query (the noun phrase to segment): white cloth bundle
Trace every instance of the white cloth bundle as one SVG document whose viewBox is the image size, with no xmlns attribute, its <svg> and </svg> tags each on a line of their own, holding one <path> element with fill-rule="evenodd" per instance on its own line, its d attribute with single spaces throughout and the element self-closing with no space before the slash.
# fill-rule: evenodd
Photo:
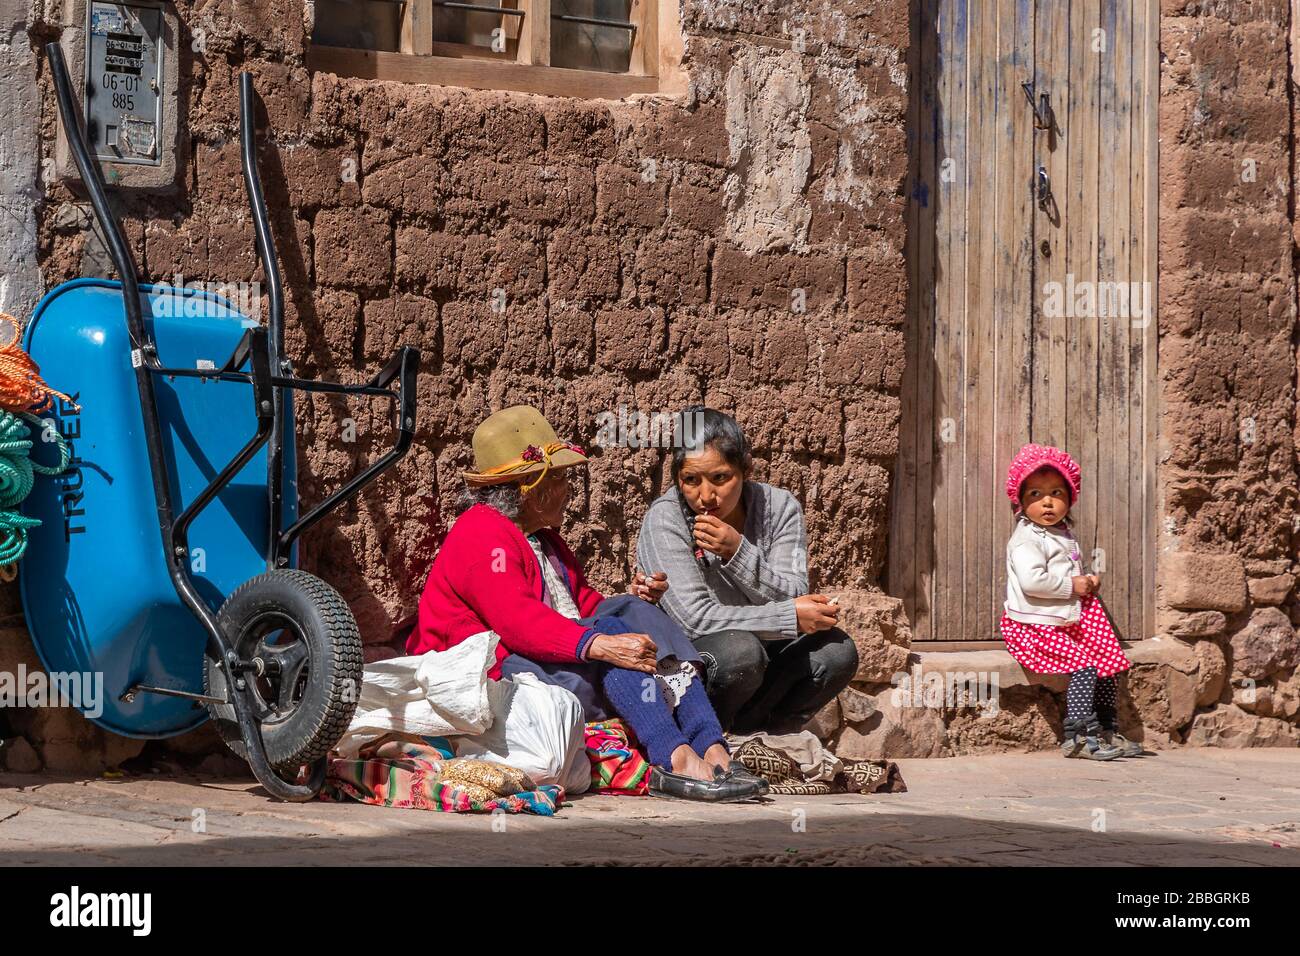
<svg viewBox="0 0 1300 956">
<path fill-rule="evenodd" d="M 473 635 L 446 651 L 388 659 L 365 667 L 356 710 L 348 729 L 334 750 L 342 757 L 355 757 L 362 746 L 389 733 L 448 737 L 457 755 L 495 761 L 525 771 L 537 784 L 560 784 L 569 793 L 582 793 L 589 787 L 591 770 L 584 748 L 584 714 L 578 699 L 567 689 L 540 681 L 535 675 L 525 673 L 504 681 L 492 681 L 486 676 L 494 664 L 499 637 L 493 630 Z"/>
<path fill-rule="evenodd" d="M 364 669 L 357 707 L 348 729 L 335 749 L 343 756 L 352 758 L 365 743 L 396 731 L 421 736 L 442 736 L 481 733 L 493 724 L 493 714 L 487 672 L 495 662 L 495 649 L 500 638 L 493 631 L 482 632 L 445 651 L 395 658 L 373 663 Z"/>
<path fill-rule="evenodd" d="M 494 722 L 489 730 L 479 734 L 458 736 L 451 740 L 457 756 L 495 761 L 525 771 L 537 784 L 559 784 L 570 794 L 584 793 L 590 785 L 591 767 L 585 751 L 585 727 L 583 709 L 576 696 L 565 688 L 545 683 L 532 673 L 521 673 L 508 680 L 490 683 L 489 692 L 493 699 Z"/>
</svg>

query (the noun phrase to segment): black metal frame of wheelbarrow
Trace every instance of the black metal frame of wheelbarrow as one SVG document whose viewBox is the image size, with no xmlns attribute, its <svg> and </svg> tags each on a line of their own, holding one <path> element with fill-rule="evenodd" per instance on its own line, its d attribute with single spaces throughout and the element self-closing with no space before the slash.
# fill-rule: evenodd
<svg viewBox="0 0 1300 956">
<path fill-rule="evenodd" d="M 134 258 L 109 205 L 100 169 L 86 145 L 80 111 L 73 96 L 62 50 L 53 42 L 48 47 L 51 71 L 69 147 L 87 190 L 121 283 L 162 541 L 171 578 L 178 595 L 207 631 L 207 651 L 225 670 L 231 701 L 169 689 L 135 685 L 123 697 L 145 691 L 189 698 L 197 702 L 232 703 L 251 769 L 260 783 L 277 799 L 308 800 L 318 792 L 325 774 L 325 759 L 315 761 L 304 784 L 286 781 L 277 774 L 268 761 L 255 713 L 253 682 L 243 679 L 256 665 L 237 658 L 232 637 L 223 633 L 215 614 L 200 597 L 190 576 L 187 533 L 191 523 L 263 446 L 268 445 L 267 474 L 270 530 L 266 558 L 268 571 L 287 566 L 294 539 L 362 489 L 407 452 L 415 433 L 418 349 L 402 345 L 380 373 L 364 385 L 353 386 L 295 378 L 283 352 L 283 288 L 256 160 L 254 91 L 249 73 L 240 76 L 241 145 L 243 174 L 255 228 L 256 249 L 268 283 L 269 319 L 267 325 L 248 329 L 222 368 L 202 370 L 160 366 L 154 334 L 144 321 Z M 283 514 L 282 388 L 349 395 L 380 396 L 393 400 L 398 413 L 397 438 L 389 451 L 285 529 L 281 529 Z M 194 377 L 251 384 L 258 425 L 256 433 L 179 516 L 175 517 L 154 390 L 155 375 Z M 248 361 L 251 372 L 238 371 Z"/>
</svg>

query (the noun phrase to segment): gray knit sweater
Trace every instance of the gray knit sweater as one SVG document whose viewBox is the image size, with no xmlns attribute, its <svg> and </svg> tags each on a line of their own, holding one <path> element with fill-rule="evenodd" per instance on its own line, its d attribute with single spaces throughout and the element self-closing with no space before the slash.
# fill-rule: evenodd
<svg viewBox="0 0 1300 956">
<path fill-rule="evenodd" d="M 694 556 L 694 544 L 681 508 L 680 494 L 676 486 L 652 503 L 642 523 L 637 548 L 638 566 L 646 573 L 666 572 L 669 586 L 660 606 L 693 638 L 730 629 L 752 631 L 765 641 L 799 636 L 793 598 L 808 594 L 807 555 L 802 509 L 791 493 L 760 482 L 748 481 L 744 491 L 746 518 L 740 546 L 729 562 L 709 553 L 709 569 L 701 569 Z"/>
</svg>

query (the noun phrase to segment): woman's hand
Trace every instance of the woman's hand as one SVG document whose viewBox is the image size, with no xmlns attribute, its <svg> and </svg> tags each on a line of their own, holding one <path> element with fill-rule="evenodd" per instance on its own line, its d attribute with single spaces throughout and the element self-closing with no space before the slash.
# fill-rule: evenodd
<svg viewBox="0 0 1300 956">
<path fill-rule="evenodd" d="M 707 551 L 720 556 L 725 560 L 730 560 L 739 548 L 741 540 L 740 533 L 713 514 L 697 515 L 694 525 L 694 540 L 697 545 Z"/>
<path fill-rule="evenodd" d="M 794 602 L 797 618 L 798 633 L 805 634 L 832 628 L 836 623 L 839 610 L 838 605 L 831 604 L 826 595 L 812 594 L 796 598 Z"/>
<path fill-rule="evenodd" d="M 587 656 L 589 660 L 599 660 L 616 666 L 653 674 L 656 670 L 656 645 L 649 635 L 641 633 L 627 633 L 611 635 L 597 635 L 589 645 Z"/>
<path fill-rule="evenodd" d="M 635 573 L 633 582 L 629 592 L 633 595 L 652 604 L 657 604 L 668 588 L 667 575 L 663 572 L 655 572 L 648 577 L 639 568 Z"/>
</svg>

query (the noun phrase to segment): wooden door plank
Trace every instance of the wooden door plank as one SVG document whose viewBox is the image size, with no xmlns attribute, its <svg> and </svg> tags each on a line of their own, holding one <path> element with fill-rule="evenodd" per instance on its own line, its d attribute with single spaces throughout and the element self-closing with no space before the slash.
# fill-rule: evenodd
<svg viewBox="0 0 1300 956">
<path fill-rule="evenodd" d="M 939 212 L 946 270 L 944 311 L 937 322 L 936 419 L 932 426 L 940 429 L 942 438 L 936 445 L 939 478 L 936 496 L 940 518 L 936 540 L 936 607 L 940 628 L 934 639 L 961 640 L 964 636 L 964 523 L 962 519 L 964 447 L 967 428 L 964 405 L 964 379 L 968 225 L 967 206 L 971 173 L 968 152 L 968 79 L 969 9 L 967 0 L 949 0 L 949 15 L 941 33 L 943 76 L 947 88 L 940 107 L 946 116 L 944 158 L 953 160 L 942 180 L 951 180 L 941 192 Z"/>
<path fill-rule="evenodd" d="M 1098 426 L 1098 384 L 1096 291 L 1098 230 L 1098 159 L 1100 58 L 1094 44 L 1099 12 L 1098 0 L 1079 0 L 1070 4 L 1069 145 L 1067 190 L 1069 214 L 1063 222 L 1067 246 L 1066 304 L 1075 306 L 1058 325 L 1064 338 L 1067 392 L 1065 399 L 1065 446 L 1080 466 L 1087 491 L 1070 515 L 1085 554 L 1095 547 L 1098 476 L 1097 436 Z M 1072 288 L 1084 296 L 1071 295 Z"/>
<path fill-rule="evenodd" d="M 1123 367 L 1127 366 L 1126 336 L 1120 320 L 1110 314 L 1113 306 L 1106 291 L 1117 278 L 1116 194 L 1120 124 L 1125 121 L 1118 113 L 1115 75 L 1116 51 L 1128 41 L 1116 34 L 1116 0 L 1102 0 L 1097 6 L 1098 18 L 1090 28 L 1098 39 L 1089 45 L 1098 66 L 1097 86 L 1097 126 L 1094 138 L 1102 161 L 1098 162 L 1096 186 L 1096 249 L 1093 267 L 1096 284 L 1095 356 L 1096 416 L 1089 430 L 1097 437 L 1091 448 L 1093 456 L 1087 512 L 1093 529 L 1085 551 L 1086 560 L 1100 562 L 1104 584 L 1123 581 L 1113 575 L 1113 566 L 1120 556 L 1114 552 L 1123 540 L 1114 534 L 1113 519 L 1119 503 L 1120 461 L 1127 463 L 1127 447 L 1119 435 L 1116 405 L 1123 401 Z M 1104 588 L 1105 602 L 1117 627 L 1124 627 L 1127 602 L 1126 592 Z"/>
<path fill-rule="evenodd" d="M 1159 58 L 1158 45 L 1160 9 L 1158 0 L 1135 0 L 1135 10 L 1141 11 L 1145 69 L 1144 82 L 1140 97 L 1143 109 L 1142 126 L 1143 173 L 1142 196 L 1143 277 L 1151 296 L 1142 332 L 1143 500 L 1143 581 L 1143 637 L 1155 635 L 1156 551 L 1157 527 L 1156 451 L 1158 447 L 1158 391 L 1157 364 L 1158 290 L 1157 261 L 1159 140 L 1158 136 Z"/>
<path fill-rule="evenodd" d="M 931 383 L 931 422 L 922 424 L 931 440 L 931 491 L 935 513 L 935 560 L 933 564 L 931 640 L 946 640 L 952 620 L 949 556 L 953 549 L 948 494 L 952 479 L 952 447 L 948 420 L 951 404 L 949 394 L 953 363 L 953 314 L 954 310 L 953 249 L 956 245 L 957 203 L 962 193 L 958 178 L 964 156 L 954 154 L 954 131 L 960 128 L 959 113 L 965 110 L 965 98 L 958 102 L 953 64 L 958 0 L 937 0 L 935 47 L 935 74 L 937 79 L 935 164 L 937 171 L 935 186 L 935 374 Z"/>
<path fill-rule="evenodd" d="M 1113 365 L 1115 388 L 1107 409 L 1114 426 L 1099 430 L 1107 444 L 1107 457 L 1112 468 L 1113 507 L 1101 501 L 1105 519 L 1102 524 L 1106 562 L 1103 597 L 1124 640 L 1141 635 L 1140 621 L 1134 621 L 1132 584 L 1131 557 L 1133 546 L 1140 543 L 1140 532 L 1130 524 L 1132 512 L 1132 469 L 1136 444 L 1131 428 L 1130 411 L 1132 400 L 1130 322 L 1125 301 L 1116 301 L 1120 314 L 1108 320 L 1112 330 L 1108 337 L 1115 348 L 1102 359 Z M 1104 279 L 1114 282 L 1122 294 L 1128 292 L 1130 278 L 1133 138 L 1132 83 L 1133 36 L 1130 0 L 1107 0 L 1103 27 L 1110 31 L 1113 54 L 1107 75 L 1113 103 L 1103 103 L 1103 115 L 1110 114 L 1114 132 L 1113 146 L 1102 154 L 1113 158 L 1113 174 L 1109 181 L 1110 202 L 1106 225 L 1111 251 Z M 1113 433 L 1113 441 L 1105 437 Z"/>
<path fill-rule="evenodd" d="M 1145 562 L 1147 550 L 1146 534 L 1148 527 L 1143 510 L 1148 504 L 1145 492 L 1146 456 L 1155 452 L 1146 445 L 1144 369 L 1144 333 L 1142 326 L 1129 323 L 1129 413 L 1132 453 L 1130 457 L 1130 505 L 1128 529 L 1137 541 L 1130 549 L 1130 573 L 1133 580 L 1128 585 L 1130 608 L 1130 637 L 1138 639 L 1150 636 L 1145 617 Z M 1131 129 L 1130 199 L 1132 206 L 1129 221 L 1129 267 L 1131 280 L 1142 282 L 1145 278 L 1144 205 L 1145 199 L 1146 151 L 1145 141 L 1146 25 L 1145 0 L 1135 0 L 1130 6 L 1131 63 L 1130 96 L 1132 114 Z"/>
<path fill-rule="evenodd" d="M 1034 44 L 1034 0 L 998 0 L 1001 113 L 999 117 L 999 135 L 1006 148 L 997 172 L 998 211 L 995 280 L 1001 311 L 995 322 L 995 376 L 993 462 L 994 478 L 989 507 L 992 517 L 993 578 L 992 597 L 995 618 L 1000 618 L 1006 587 L 1005 543 L 1014 526 L 1003 487 L 1006 467 L 1020 446 L 1029 440 L 1033 317 L 1034 215 L 1027 184 L 1032 181 L 1034 162 L 1034 133 L 1032 111 L 1019 84 L 1033 78 Z"/>
<path fill-rule="evenodd" d="M 1149 637 L 1145 617 L 1145 562 L 1147 550 L 1146 534 L 1148 527 L 1143 510 L 1148 505 L 1145 492 L 1146 456 L 1155 452 L 1146 445 L 1144 367 L 1144 330 L 1129 321 L 1129 410 L 1131 453 L 1130 458 L 1130 502 L 1128 533 L 1134 537 L 1130 549 L 1130 581 L 1128 585 L 1131 639 Z M 1130 3 L 1131 69 L 1130 79 L 1131 125 L 1130 199 L 1132 206 L 1129 221 L 1129 267 L 1131 280 L 1142 282 L 1145 278 L 1144 204 L 1145 200 L 1146 157 L 1145 137 L 1146 27 L 1145 0 Z"/>
<path fill-rule="evenodd" d="M 924 639 L 933 637 L 934 608 L 936 510 L 934 452 L 936 439 L 934 395 L 938 276 L 936 270 L 936 210 L 940 194 L 937 166 L 940 141 L 937 91 L 939 82 L 938 37 L 939 0 L 920 0 L 919 6 L 925 16 L 920 29 L 922 62 L 928 65 L 921 88 L 923 126 L 920 130 L 920 162 L 927 175 L 925 197 L 920 212 L 920 274 L 927 284 L 921 286 L 922 320 L 918 327 L 918 353 L 921 357 L 916 378 L 916 417 L 912 434 L 917 452 L 917 476 L 915 504 L 915 537 L 910 549 L 916 558 L 915 589 L 917 633 Z"/>
<path fill-rule="evenodd" d="M 915 430 L 917 377 L 921 363 L 918 343 L 925 283 L 920 267 L 919 245 L 925 241 L 920 231 L 920 214 L 924 177 L 919 156 L 922 70 L 918 22 L 914 19 L 910 29 L 914 41 L 909 45 L 908 56 L 909 95 L 907 118 L 907 134 L 910 140 L 909 156 L 906 255 L 909 289 L 904 336 L 904 367 L 900 391 L 900 442 L 892 480 L 891 495 L 887 584 L 889 593 L 903 601 L 905 612 L 912 623 L 913 639 L 917 638 L 915 587 L 916 577 L 915 549 L 910 543 L 916 530 L 916 463 Z"/>
<path fill-rule="evenodd" d="M 1049 314 L 1048 284 L 1065 289 L 1068 248 L 1065 226 L 1070 216 L 1067 163 L 1069 130 L 1070 4 L 1064 2 L 1038 3 L 1035 21 L 1035 98 L 1047 91 L 1053 110 L 1052 129 L 1036 131 L 1034 176 L 1040 167 L 1046 171 L 1052 184 L 1054 200 L 1046 211 L 1035 204 L 1035 224 L 1036 262 L 1034 300 L 1032 430 L 1033 441 L 1061 446 L 1065 443 L 1065 397 L 1066 377 L 1063 318 Z"/>
<path fill-rule="evenodd" d="M 1015 231 L 1012 209 L 1015 201 L 1014 172 L 1016 151 L 1015 116 L 1024 112 L 1011 94 L 1018 91 L 1010 65 L 1015 51 L 1016 21 L 1015 4 L 994 0 L 988 16 L 994 25 L 989 60 L 993 98 L 990 132 L 996 146 L 997 170 L 988 178 L 994 201 L 987 234 L 988 246 L 986 279 L 992 291 L 985 338 L 989 354 L 981 398 L 985 405 L 981 443 L 981 484 L 978 504 L 980 547 L 988 566 L 980 572 L 986 596 L 978 628 L 968 638 L 975 641 L 999 637 L 998 625 L 1005 596 L 1002 580 L 1005 564 L 1004 508 L 1000 500 L 1006 471 L 999 438 L 1001 414 L 999 384 L 1013 358 L 1004 350 L 1001 332 L 1019 321 L 1015 308 L 1014 293 L 1017 277 L 1011 274 L 1012 249 L 1024 235 Z"/>
<path fill-rule="evenodd" d="M 997 214 L 991 180 L 997 169 L 993 92 L 992 88 L 997 35 L 997 13 L 984 2 L 972 5 L 966 53 L 967 60 L 966 165 L 968 175 L 966 193 L 966 348 L 962 356 L 962 483 L 957 516 L 962 528 L 962 630 L 955 640 L 966 640 L 983 630 L 982 608 L 987 602 L 987 581 L 983 580 L 988 563 L 980 530 L 980 485 L 990 463 L 981 454 L 984 434 L 988 432 L 987 405 L 984 401 L 985 369 L 993 358 L 987 341 L 988 315 L 996 306 L 991 276 L 991 222 Z"/>
</svg>

